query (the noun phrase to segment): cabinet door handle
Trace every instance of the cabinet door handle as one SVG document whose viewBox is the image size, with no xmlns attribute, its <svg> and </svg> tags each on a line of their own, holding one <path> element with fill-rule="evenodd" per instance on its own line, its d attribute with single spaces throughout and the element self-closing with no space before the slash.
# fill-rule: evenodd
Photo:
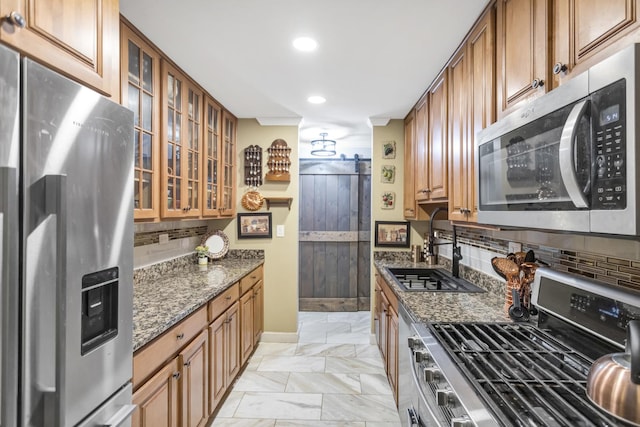
<svg viewBox="0 0 640 427">
<path fill-rule="evenodd" d="M 171 376 L 175 379 L 179 379 L 181 375 L 180 372 L 176 372 Z"/>
<path fill-rule="evenodd" d="M 178 340 L 182 340 L 184 337 L 184 333 L 181 333 L 176 336 L 176 337 Z"/>
<path fill-rule="evenodd" d="M 567 66 L 564 64 L 560 62 L 558 62 L 554 65 L 553 70 L 553 74 L 555 74 L 556 75 L 561 73 L 562 72 L 566 72 L 567 70 Z"/>
<path fill-rule="evenodd" d="M 11 24 L 17 27 L 21 28 L 25 28 L 26 24 L 26 20 L 24 19 L 23 15 L 16 11 L 12 11 L 6 18 Z"/>
<path fill-rule="evenodd" d="M 231 298 L 230 294 L 229 296 L 228 294 L 225 299 L 228 300 L 232 299 Z"/>
<path fill-rule="evenodd" d="M 544 85 L 544 80 L 542 79 L 537 78 L 532 81 L 531 86 L 534 89 L 545 86 Z"/>
<path fill-rule="evenodd" d="M 187 361 L 189 362 L 184 363 L 184 366 L 189 367 L 191 365 L 191 361 Z"/>
</svg>

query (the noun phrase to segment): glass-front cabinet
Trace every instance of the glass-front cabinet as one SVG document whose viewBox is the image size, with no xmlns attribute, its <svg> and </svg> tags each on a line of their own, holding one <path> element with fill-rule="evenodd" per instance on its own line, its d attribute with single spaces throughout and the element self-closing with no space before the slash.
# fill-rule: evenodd
<svg viewBox="0 0 640 427">
<path fill-rule="evenodd" d="M 220 157 L 222 136 L 222 108 L 209 97 L 205 96 L 204 146 L 204 163 L 203 172 L 205 178 L 203 182 L 203 216 L 212 217 L 217 217 L 220 213 L 220 185 L 219 176 L 221 156 Z"/>
<path fill-rule="evenodd" d="M 159 188 L 160 178 L 159 174 L 160 160 L 160 121 L 159 117 L 160 105 L 160 58 L 157 52 L 151 47 L 129 27 L 123 23 L 121 27 L 121 96 L 122 104 L 134 112 L 134 137 L 135 141 L 134 178 L 134 219 L 139 220 L 152 220 L 158 218 L 160 206 Z"/>
<path fill-rule="evenodd" d="M 165 218 L 186 217 L 197 217 L 201 214 L 200 191 L 200 168 L 202 116 L 202 92 L 181 73 L 166 61 L 162 61 L 163 90 L 162 94 L 163 120 L 163 128 L 162 137 L 165 147 L 162 159 L 162 168 L 164 172 L 164 179 L 161 186 L 161 217 Z"/>
<path fill-rule="evenodd" d="M 221 195 L 220 216 L 233 216 L 235 213 L 235 191 L 236 187 L 235 183 L 236 163 L 236 142 L 237 120 L 233 115 L 226 111 L 223 111 L 223 121 L 222 156 L 221 168 L 222 172 L 221 180 L 222 184 L 221 191 Z"/>
</svg>

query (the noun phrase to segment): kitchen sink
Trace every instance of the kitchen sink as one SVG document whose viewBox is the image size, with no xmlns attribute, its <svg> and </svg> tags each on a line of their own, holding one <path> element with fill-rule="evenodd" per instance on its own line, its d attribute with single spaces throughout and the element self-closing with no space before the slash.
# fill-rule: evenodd
<svg viewBox="0 0 640 427">
<path fill-rule="evenodd" d="M 453 277 L 447 270 L 440 268 L 387 268 L 386 269 L 392 276 L 400 288 L 406 291 L 439 292 L 465 292 L 472 293 L 485 292 L 485 290 L 461 278 Z"/>
</svg>

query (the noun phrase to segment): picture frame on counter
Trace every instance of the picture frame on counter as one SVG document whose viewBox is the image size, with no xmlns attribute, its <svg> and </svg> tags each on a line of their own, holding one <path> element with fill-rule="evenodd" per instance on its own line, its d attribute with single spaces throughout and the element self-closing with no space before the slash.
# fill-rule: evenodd
<svg viewBox="0 0 640 427">
<path fill-rule="evenodd" d="M 269 212 L 261 212 L 257 213 L 237 213 L 237 239 L 263 238 L 272 238 L 272 214 Z"/>
<path fill-rule="evenodd" d="M 410 225 L 408 221 L 375 221 L 375 247 L 395 247 L 408 248 L 410 245 L 410 231 L 409 227 Z"/>
</svg>

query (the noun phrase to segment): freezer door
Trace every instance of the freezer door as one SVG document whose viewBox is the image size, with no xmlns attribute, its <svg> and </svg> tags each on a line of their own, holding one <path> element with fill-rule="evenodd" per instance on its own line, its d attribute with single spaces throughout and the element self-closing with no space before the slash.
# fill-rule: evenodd
<svg viewBox="0 0 640 427">
<path fill-rule="evenodd" d="M 18 241 L 18 205 L 19 137 L 19 55 L 0 45 L 0 237 L 0 335 L 0 426 L 13 427 L 17 425 L 17 413 L 19 328 L 18 323 L 19 318 Z"/>
<path fill-rule="evenodd" d="M 23 426 L 75 426 L 130 381 L 132 372 L 133 194 L 133 112 L 25 58 L 22 63 L 23 113 L 23 246 L 23 326 L 24 340 L 23 385 Z"/>
</svg>

